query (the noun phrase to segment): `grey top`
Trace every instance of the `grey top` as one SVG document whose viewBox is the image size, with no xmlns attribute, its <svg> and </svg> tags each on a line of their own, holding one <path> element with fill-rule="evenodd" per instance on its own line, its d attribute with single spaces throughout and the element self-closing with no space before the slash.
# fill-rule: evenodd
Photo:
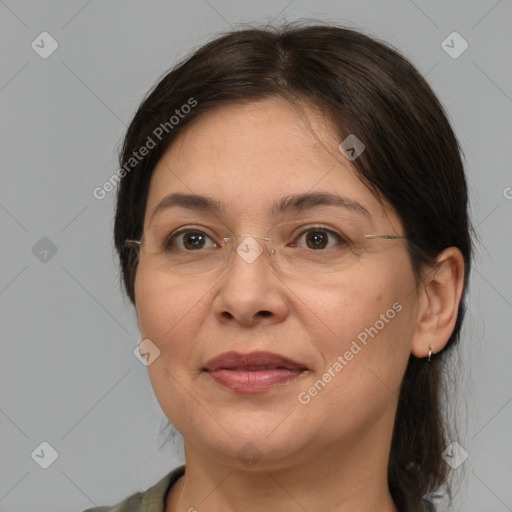
<svg viewBox="0 0 512 512">
<path fill-rule="evenodd" d="M 137 492 L 128 497 L 116 505 L 96 507 L 85 510 L 82 512 L 164 512 L 167 495 L 169 491 L 174 484 L 185 472 L 185 466 L 183 465 L 167 474 L 153 486 L 143 492 Z"/>
<path fill-rule="evenodd" d="M 112 506 L 105 506 L 90 508 L 82 512 L 165 512 L 165 504 L 168 492 L 174 484 L 185 472 L 185 466 L 183 465 L 173 470 L 165 476 L 154 485 L 143 492 L 136 492 L 119 503 Z M 429 502 L 423 499 L 423 506 L 416 512 L 435 512 L 435 507 Z"/>
</svg>

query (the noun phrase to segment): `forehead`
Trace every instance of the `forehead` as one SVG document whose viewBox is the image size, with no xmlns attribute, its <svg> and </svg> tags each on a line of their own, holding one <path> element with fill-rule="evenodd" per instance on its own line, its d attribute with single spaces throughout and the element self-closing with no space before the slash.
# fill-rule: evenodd
<svg viewBox="0 0 512 512">
<path fill-rule="evenodd" d="M 305 106 L 306 117 L 292 105 L 280 97 L 250 103 L 222 105 L 198 117 L 179 134 L 157 164 L 151 180 L 147 205 L 146 220 L 162 200 L 171 193 L 194 194 L 212 197 L 223 204 L 226 216 L 260 218 L 275 213 L 275 203 L 286 196 L 316 192 L 335 193 L 362 205 L 375 218 L 392 215 L 391 208 L 381 204 L 357 177 L 353 166 L 338 149 L 339 141 L 331 127 L 319 113 Z"/>
</svg>

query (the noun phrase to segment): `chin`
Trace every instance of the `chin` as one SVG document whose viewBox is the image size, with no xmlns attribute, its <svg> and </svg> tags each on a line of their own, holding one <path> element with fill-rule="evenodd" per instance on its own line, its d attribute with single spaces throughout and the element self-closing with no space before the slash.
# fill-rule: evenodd
<svg viewBox="0 0 512 512">
<path fill-rule="evenodd" d="M 204 452 L 208 452 L 213 459 L 224 465 L 250 470 L 267 470 L 283 468 L 299 457 L 304 448 L 310 444 L 316 435 L 294 425 L 294 431 L 290 431 L 290 424 L 282 420 L 287 416 L 282 413 L 278 420 L 275 413 L 266 418 L 261 412 L 247 415 L 243 414 L 223 416 L 223 420 L 220 425 L 211 417 L 207 423 L 182 424 L 180 429 L 185 441 L 185 450 L 189 440 L 193 450 L 198 449 Z"/>
</svg>

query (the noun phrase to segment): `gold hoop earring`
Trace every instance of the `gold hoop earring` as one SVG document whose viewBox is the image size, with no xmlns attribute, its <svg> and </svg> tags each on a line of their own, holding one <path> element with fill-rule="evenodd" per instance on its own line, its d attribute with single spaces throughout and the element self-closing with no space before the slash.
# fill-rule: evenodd
<svg viewBox="0 0 512 512">
<path fill-rule="evenodd" d="M 430 346 L 429 345 L 429 349 L 427 361 L 430 362 L 431 362 L 432 350 Z"/>
</svg>

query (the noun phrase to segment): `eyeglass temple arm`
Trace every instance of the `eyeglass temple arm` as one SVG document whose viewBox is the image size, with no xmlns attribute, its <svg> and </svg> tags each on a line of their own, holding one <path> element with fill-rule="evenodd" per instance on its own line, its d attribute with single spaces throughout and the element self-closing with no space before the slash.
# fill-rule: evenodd
<svg viewBox="0 0 512 512">
<path fill-rule="evenodd" d="M 407 239 L 407 237 L 405 236 L 385 235 L 379 235 L 372 234 L 368 235 L 364 235 L 364 238 L 369 239 L 386 239 L 390 240 L 395 239 Z"/>
</svg>

